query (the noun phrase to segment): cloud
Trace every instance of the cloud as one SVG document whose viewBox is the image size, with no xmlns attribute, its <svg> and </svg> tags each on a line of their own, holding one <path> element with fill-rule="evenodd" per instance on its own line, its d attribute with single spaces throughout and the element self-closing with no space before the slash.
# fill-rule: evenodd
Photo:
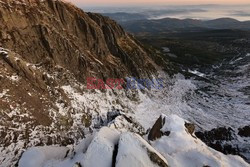
<svg viewBox="0 0 250 167">
<path fill-rule="evenodd" d="M 250 13 L 249 12 L 241 11 L 236 11 L 231 15 L 233 16 L 237 16 L 246 17 L 250 17 Z"/>
</svg>

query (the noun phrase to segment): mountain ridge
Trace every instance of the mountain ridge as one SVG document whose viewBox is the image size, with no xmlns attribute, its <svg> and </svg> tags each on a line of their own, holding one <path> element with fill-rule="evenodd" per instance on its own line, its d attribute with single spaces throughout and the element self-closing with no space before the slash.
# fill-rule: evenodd
<svg viewBox="0 0 250 167">
<path fill-rule="evenodd" d="M 128 13 L 122 13 L 124 14 L 119 13 L 118 17 L 115 13 L 103 13 L 103 15 L 107 16 L 115 20 L 121 24 L 128 32 L 133 33 L 160 33 L 184 31 L 196 31 L 213 30 L 228 29 L 245 30 L 249 30 L 250 25 L 250 21 L 241 21 L 231 18 L 219 18 L 211 20 L 190 19 L 186 19 L 172 18 L 168 17 L 160 19 L 149 19 L 139 18 L 135 20 L 132 16 L 135 15 L 135 19 L 137 15 L 138 14 L 132 14 L 131 13 L 129 18 L 125 19 L 123 18 L 126 17 Z"/>
</svg>

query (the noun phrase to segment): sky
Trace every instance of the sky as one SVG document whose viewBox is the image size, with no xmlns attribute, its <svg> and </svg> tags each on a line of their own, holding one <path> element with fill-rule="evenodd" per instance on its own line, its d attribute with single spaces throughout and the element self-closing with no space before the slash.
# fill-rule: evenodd
<svg viewBox="0 0 250 167">
<path fill-rule="evenodd" d="M 172 18 L 187 19 L 187 18 L 194 19 L 209 20 L 219 18 L 230 17 L 242 21 L 246 21 L 250 20 L 250 0 L 128 0 L 124 1 L 118 0 L 64 0 L 70 2 L 76 5 L 84 10 L 84 11 L 100 13 L 113 13 L 117 12 L 136 13 L 147 13 L 150 15 L 147 19 L 159 19 L 168 17 Z M 153 13 L 148 13 L 153 10 Z"/>
<path fill-rule="evenodd" d="M 139 4 L 148 5 L 155 4 L 176 5 L 189 5 L 208 4 L 225 4 L 223 5 L 232 4 L 250 4 L 250 1 L 248 0 L 128 0 L 124 1 L 120 0 L 67 0 L 65 1 L 69 1 L 79 6 L 93 6 L 108 5 L 106 6 L 113 5 L 141 5 Z"/>
</svg>

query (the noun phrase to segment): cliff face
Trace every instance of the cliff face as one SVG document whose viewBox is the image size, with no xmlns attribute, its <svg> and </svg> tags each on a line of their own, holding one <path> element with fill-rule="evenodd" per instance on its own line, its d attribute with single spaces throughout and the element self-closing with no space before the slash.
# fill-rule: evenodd
<svg viewBox="0 0 250 167">
<path fill-rule="evenodd" d="M 0 37 L 2 46 L 19 54 L 28 62 L 36 64 L 51 64 L 59 65 L 69 70 L 76 75 L 77 79 L 84 81 L 86 76 L 100 75 L 98 77 L 122 77 L 130 75 L 137 76 L 147 73 L 148 70 L 142 70 L 146 67 L 151 67 L 147 54 L 144 50 L 132 37 L 125 33 L 121 27 L 113 21 L 98 14 L 86 13 L 72 5 L 61 1 L 53 0 L 39 1 L 41 0 L 6 0 L 1 2 L 0 15 Z"/>
<path fill-rule="evenodd" d="M 1 83 L 0 88 L 0 153 L 0 164 L 7 166 L 16 162 L 23 149 L 30 146 L 55 144 L 66 145 L 72 143 L 85 135 L 84 132 L 103 125 L 105 121 L 107 112 L 119 109 L 124 109 L 125 104 L 119 96 L 127 97 L 130 96 L 126 92 L 113 90 L 104 91 L 86 90 L 86 78 L 89 76 L 103 79 L 112 78 L 123 78 L 128 76 L 139 77 L 147 77 L 155 72 L 154 64 L 143 47 L 117 24 L 113 21 L 98 14 L 86 13 L 70 4 L 59 0 L 0 0 L 0 79 Z"/>
</svg>

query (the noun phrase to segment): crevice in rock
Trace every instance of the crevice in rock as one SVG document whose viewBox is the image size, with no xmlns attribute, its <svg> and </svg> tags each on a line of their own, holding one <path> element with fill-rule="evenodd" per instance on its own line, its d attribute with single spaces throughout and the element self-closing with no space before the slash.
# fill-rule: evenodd
<svg viewBox="0 0 250 167">
<path fill-rule="evenodd" d="M 116 165 L 116 160 L 118 152 L 119 146 L 120 145 L 116 144 L 113 151 L 112 163 L 112 167 L 115 167 Z"/>
</svg>

